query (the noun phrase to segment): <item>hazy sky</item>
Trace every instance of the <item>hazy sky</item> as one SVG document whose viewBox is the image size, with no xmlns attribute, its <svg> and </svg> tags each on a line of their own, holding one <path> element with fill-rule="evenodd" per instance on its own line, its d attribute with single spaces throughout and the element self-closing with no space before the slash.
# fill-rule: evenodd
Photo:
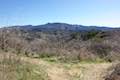
<svg viewBox="0 0 120 80">
<path fill-rule="evenodd" d="M 104 26 L 119 27 L 120 25 L 120 0 L 0 0 L 0 26 L 11 25 L 24 25 L 31 24 L 35 25 L 44 24 L 50 22 L 61 22 L 73 24 L 91 25 Z"/>
</svg>

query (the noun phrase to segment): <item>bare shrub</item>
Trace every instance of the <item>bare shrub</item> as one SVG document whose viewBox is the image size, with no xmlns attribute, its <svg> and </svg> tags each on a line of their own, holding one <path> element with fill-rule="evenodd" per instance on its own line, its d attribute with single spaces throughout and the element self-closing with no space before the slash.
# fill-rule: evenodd
<svg viewBox="0 0 120 80">
<path fill-rule="evenodd" d="M 118 64 L 114 64 L 109 70 L 107 74 L 108 74 L 105 78 L 105 80 L 120 80 L 120 63 L 116 63 Z"/>
</svg>

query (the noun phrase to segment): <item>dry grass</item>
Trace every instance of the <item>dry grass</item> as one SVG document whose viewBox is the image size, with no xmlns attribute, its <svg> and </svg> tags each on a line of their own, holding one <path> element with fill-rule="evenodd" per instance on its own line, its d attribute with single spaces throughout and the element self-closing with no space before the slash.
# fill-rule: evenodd
<svg viewBox="0 0 120 80">
<path fill-rule="evenodd" d="M 7 53 L 4 53 L 0 54 L 0 80 L 104 80 L 103 75 L 106 71 L 112 64 L 110 63 L 105 63 L 107 62 L 101 63 L 86 63 L 88 62 L 80 63 L 66 63 L 54 62 L 50 62 L 43 59 L 37 59 L 25 57 L 19 57 L 15 55 L 12 55 Z"/>
<path fill-rule="evenodd" d="M 49 62 L 42 59 L 37 59 L 27 58 L 23 58 L 23 60 L 28 62 L 28 61 L 32 64 L 43 65 L 45 68 L 46 66 L 45 73 L 46 71 L 50 80 L 104 80 L 103 76 L 104 77 L 104 76 L 103 73 L 104 75 L 104 71 L 105 73 L 108 67 L 109 68 L 111 65 L 111 63 L 105 63 L 107 62 L 101 63 L 67 63 L 53 62 Z"/>
<path fill-rule="evenodd" d="M 49 79 L 47 73 L 43 70 L 45 69 L 44 66 L 40 65 L 34 65 L 23 61 L 22 58 L 13 54 L 5 53 L 1 52 L 0 55 L 0 80 L 47 80 Z"/>
</svg>

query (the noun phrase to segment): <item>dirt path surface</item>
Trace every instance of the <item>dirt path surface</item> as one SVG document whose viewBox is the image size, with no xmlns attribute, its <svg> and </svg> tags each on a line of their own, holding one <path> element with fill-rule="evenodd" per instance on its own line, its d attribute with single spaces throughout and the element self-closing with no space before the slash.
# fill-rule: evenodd
<svg viewBox="0 0 120 80">
<path fill-rule="evenodd" d="M 27 62 L 30 62 L 32 64 L 42 65 L 46 67 L 45 71 L 47 72 L 50 79 L 51 80 L 103 80 L 103 74 L 107 69 L 108 68 L 113 64 L 109 63 L 83 63 L 85 64 L 81 63 L 75 64 L 61 63 L 53 62 L 53 63 L 46 61 L 45 61 L 41 59 L 36 59 L 28 58 L 25 57 L 21 59 Z"/>
</svg>

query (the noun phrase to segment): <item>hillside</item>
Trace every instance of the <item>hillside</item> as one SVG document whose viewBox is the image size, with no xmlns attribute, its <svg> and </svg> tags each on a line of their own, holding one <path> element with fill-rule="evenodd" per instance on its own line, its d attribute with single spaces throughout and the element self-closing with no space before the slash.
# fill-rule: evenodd
<svg viewBox="0 0 120 80">
<path fill-rule="evenodd" d="M 119 43 L 120 45 L 120 38 L 119 40 L 120 34 L 119 36 L 120 30 L 119 28 L 100 27 L 91 26 L 91 27 L 79 25 L 73 25 L 62 23 L 48 23 L 48 24 L 36 26 L 29 25 L 27 26 L 17 26 L 2 28 L 0 30 L 0 48 L 5 51 L 11 51 L 14 53 L 30 56 L 38 58 L 45 57 L 52 57 L 57 56 L 60 60 L 64 61 L 75 60 L 79 61 L 84 60 L 101 60 L 110 61 L 119 60 L 120 56 L 120 48 Z"/>
<path fill-rule="evenodd" d="M 0 79 L 5 80 L 119 80 L 119 73 L 120 67 L 113 67 L 115 63 L 120 61 L 120 29 L 118 28 L 101 27 L 93 26 L 72 25 L 63 23 L 48 23 L 48 24 L 36 26 L 29 25 L 25 26 L 14 26 L 10 27 L 0 28 L 0 76 L 1 74 Z M 113 68 L 111 69 L 112 66 Z"/>
</svg>

